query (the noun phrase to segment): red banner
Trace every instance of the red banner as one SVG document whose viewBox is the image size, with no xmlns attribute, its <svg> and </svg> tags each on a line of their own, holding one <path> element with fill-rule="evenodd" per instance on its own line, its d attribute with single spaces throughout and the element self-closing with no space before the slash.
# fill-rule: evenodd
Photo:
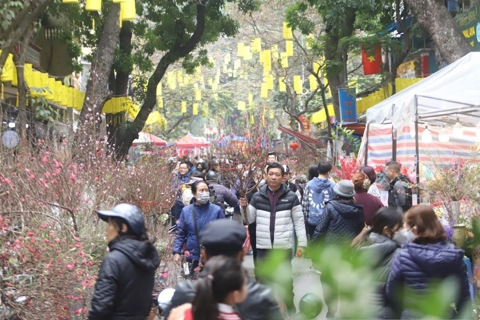
<svg viewBox="0 0 480 320">
<path fill-rule="evenodd" d="M 362 49 L 362 61 L 365 75 L 376 74 L 381 73 L 382 71 L 382 63 L 381 48 L 379 44 L 374 50 L 367 50 Z"/>
</svg>

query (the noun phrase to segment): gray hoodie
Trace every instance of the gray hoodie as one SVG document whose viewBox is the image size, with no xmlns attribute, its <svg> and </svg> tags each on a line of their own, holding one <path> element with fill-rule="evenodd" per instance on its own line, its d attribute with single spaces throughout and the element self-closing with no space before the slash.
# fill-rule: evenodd
<svg viewBox="0 0 480 320">
<path fill-rule="evenodd" d="M 323 212 L 325 206 L 325 202 L 333 199 L 334 195 L 333 189 L 335 184 L 328 179 L 315 177 L 315 178 L 308 182 L 305 190 L 304 195 L 302 202 L 302 208 L 304 216 L 308 224 L 313 225 L 317 225 Z"/>
</svg>

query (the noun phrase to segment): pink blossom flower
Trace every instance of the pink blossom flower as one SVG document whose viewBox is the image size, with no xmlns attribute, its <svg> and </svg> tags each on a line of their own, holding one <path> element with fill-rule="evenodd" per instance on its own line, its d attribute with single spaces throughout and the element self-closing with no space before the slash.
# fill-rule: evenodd
<svg viewBox="0 0 480 320">
<path fill-rule="evenodd" d="M 75 245 L 77 249 L 83 248 L 82 247 L 81 243 L 78 243 Z"/>
<path fill-rule="evenodd" d="M 67 264 L 66 267 L 66 268 L 71 271 L 76 267 L 72 264 Z"/>
</svg>

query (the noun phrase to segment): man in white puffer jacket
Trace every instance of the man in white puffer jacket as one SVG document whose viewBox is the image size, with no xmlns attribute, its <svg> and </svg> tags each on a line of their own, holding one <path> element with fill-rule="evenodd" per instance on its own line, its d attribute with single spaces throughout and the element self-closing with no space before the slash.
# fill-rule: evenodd
<svg viewBox="0 0 480 320">
<path fill-rule="evenodd" d="M 272 163 L 267 168 L 267 182 L 252 198 L 249 205 L 245 198 L 241 198 L 240 203 L 242 210 L 247 210 L 248 219 L 250 224 L 256 222 L 256 231 L 257 263 L 265 259 L 272 250 L 279 251 L 284 251 L 284 255 L 290 267 L 290 278 L 288 292 L 292 292 L 292 295 L 285 302 L 289 313 L 295 313 L 295 307 L 293 302 L 293 278 L 291 278 L 291 263 L 292 251 L 294 247 L 293 238 L 294 229 L 298 242 L 297 257 L 302 256 L 307 243 L 306 233 L 303 214 L 301 205 L 296 194 L 283 184 L 283 177 L 285 173 L 283 166 L 278 163 Z"/>
</svg>

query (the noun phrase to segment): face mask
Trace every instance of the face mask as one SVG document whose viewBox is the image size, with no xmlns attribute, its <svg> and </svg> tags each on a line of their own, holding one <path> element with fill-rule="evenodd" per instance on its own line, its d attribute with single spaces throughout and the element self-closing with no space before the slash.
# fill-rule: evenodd
<svg viewBox="0 0 480 320">
<path fill-rule="evenodd" d="M 413 229 L 409 230 L 407 232 L 407 240 L 408 238 L 407 242 L 409 243 L 413 242 L 413 241 L 416 237 L 416 236 L 413 231 Z"/>
<path fill-rule="evenodd" d="M 401 231 L 396 232 L 393 238 L 394 241 L 397 242 L 398 245 L 402 246 L 407 243 L 412 241 L 407 241 L 409 240 L 408 231 L 405 229 L 399 230 Z"/>
<path fill-rule="evenodd" d="M 198 194 L 198 198 L 197 201 L 202 204 L 203 204 L 207 203 L 210 199 L 210 193 L 208 192 L 203 192 Z"/>
</svg>

